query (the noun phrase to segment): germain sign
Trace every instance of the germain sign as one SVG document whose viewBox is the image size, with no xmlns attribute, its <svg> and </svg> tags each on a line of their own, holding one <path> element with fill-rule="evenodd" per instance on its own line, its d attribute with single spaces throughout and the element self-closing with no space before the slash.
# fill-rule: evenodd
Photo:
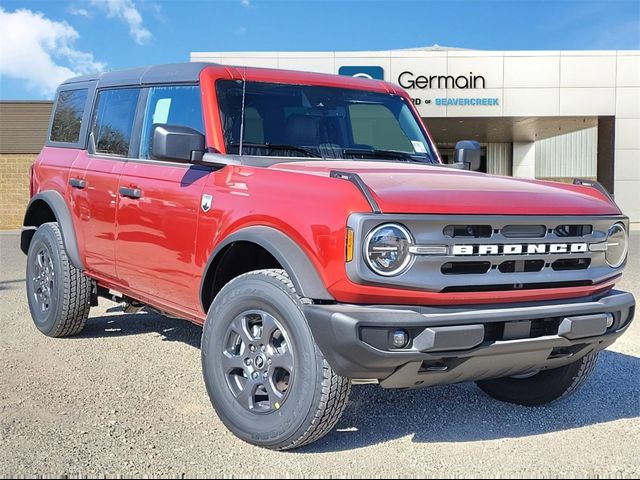
<svg viewBox="0 0 640 480">
<path fill-rule="evenodd" d="M 407 70 L 399 74 L 397 78 L 398 85 L 407 90 L 417 90 L 421 91 L 433 89 L 451 90 L 458 89 L 462 90 L 479 89 L 486 89 L 486 78 L 482 75 L 477 75 L 471 70 L 468 75 L 418 75 L 411 71 Z M 499 98 L 456 96 L 447 95 L 446 97 L 433 98 L 426 98 L 412 97 L 412 102 L 417 106 L 425 105 L 446 106 L 478 107 L 483 106 L 499 106 Z"/>
<path fill-rule="evenodd" d="M 481 75 L 475 75 L 470 71 L 468 76 L 460 75 L 455 77 L 451 75 L 420 75 L 416 76 L 412 71 L 403 71 L 398 77 L 397 83 L 402 87 L 406 89 L 430 89 L 434 88 L 441 89 L 471 89 L 486 88 L 485 83 L 485 78 Z"/>
</svg>

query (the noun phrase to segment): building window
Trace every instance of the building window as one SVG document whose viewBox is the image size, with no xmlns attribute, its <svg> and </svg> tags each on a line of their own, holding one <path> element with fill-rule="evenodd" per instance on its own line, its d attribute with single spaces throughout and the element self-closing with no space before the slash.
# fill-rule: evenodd
<svg viewBox="0 0 640 480">
<path fill-rule="evenodd" d="M 77 143 L 80 138 L 80 133 L 83 115 L 89 89 L 85 89 L 67 90 L 60 92 L 56 103 L 56 109 L 54 114 L 50 136 L 51 142 L 72 143 Z"/>
<path fill-rule="evenodd" d="M 153 140 L 153 127 L 159 124 L 177 125 L 193 128 L 204 135 L 204 128 L 201 105 L 200 90 L 198 86 L 167 86 L 165 87 L 155 87 L 150 89 L 146 108 L 139 154 L 140 158 L 146 159 L 151 157 L 151 144 Z"/>
<path fill-rule="evenodd" d="M 118 89 L 101 91 L 98 96 L 98 100 L 92 130 L 96 153 L 100 153 L 128 157 L 129 148 L 139 92 L 138 87 L 129 89 Z"/>
</svg>

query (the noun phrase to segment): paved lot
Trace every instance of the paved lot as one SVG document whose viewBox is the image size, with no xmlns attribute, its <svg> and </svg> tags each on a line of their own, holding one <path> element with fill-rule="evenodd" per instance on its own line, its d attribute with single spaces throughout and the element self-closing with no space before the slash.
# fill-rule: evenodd
<svg viewBox="0 0 640 480">
<path fill-rule="evenodd" d="M 0 234 L 0 477 L 16 475 L 231 476 L 269 477 L 276 476 L 428 476 L 484 477 L 488 476 L 639 477 L 640 469 L 640 320 L 609 350 L 602 354 L 595 373 L 579 393 L 563 402 L 535 410 L 493 402 L 470 383 L 411 392 L 386 391 L 374 386 L 354 387 L 353 398 L 336 430 L 319 442 L 298 451 L 282 453 L 266 451 L 241 442 L 226 430 L 211 408 L 201 379 L 199 347 L 201 328 L 154 314 L 125 315 L 114 311 L 114 304 L 101 300 L 100 307 L 93 309 L 87 328 L 78 338 L 52 340 L 38 333 L 31 321 L 24 293 L 24 256 L 19 252 L 17 234 Z M 619 286 L 640 297 L 640 232 L 633 232 L 632 266 Z"/>
</svg>

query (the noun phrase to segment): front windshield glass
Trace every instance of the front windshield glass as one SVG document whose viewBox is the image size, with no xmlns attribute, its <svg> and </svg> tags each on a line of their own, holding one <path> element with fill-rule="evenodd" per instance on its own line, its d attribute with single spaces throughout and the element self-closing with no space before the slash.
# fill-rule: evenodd
<svg viewBox="0 0 640 480">
<path fill-rule="evenodd" d="M 318 86 L 246 82 L 243 143 L 243 155 L 251 155 L 362 159 L 378 158 L 388 160 L 424 162 L 431 163 L 436 161 L 430 145 L 405 100 L 402 96 L 367 91 Z M 232 80 L 218 80 L 216 86 L 227 153 L 238 154 L 240 142 L 243 82 Z"/>
</svg>

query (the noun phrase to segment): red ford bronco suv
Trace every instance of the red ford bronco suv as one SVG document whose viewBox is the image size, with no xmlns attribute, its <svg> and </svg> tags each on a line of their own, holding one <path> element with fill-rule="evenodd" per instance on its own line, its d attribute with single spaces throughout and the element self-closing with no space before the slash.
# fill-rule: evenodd
<svg viewBox="0 0 640 480">
<path fill-rule="evenodd" d="M 80 333 L 99 297 L 117 299 L 128 312 L 146 308 L 203 325 L 201 351 L 204 380 L 213 406 L 226 426 L 241 439 L 270 449 L 292 449 L 319 439 L 333 428 L 345 408 L 352 383 L 376 383 L 385 388 L 413 388 L 474 380 L 491 397 L 523 405 L 540 405 L 571 394 L 593 370 L 599 351 L 612 344 L 630 325 L 635 305 L 633 295 L 613 289 L 627 261 L 628 221 L 601 185 L 578 180 L 573 185 L 494 176 L 473 172 L 480 160 L 477 142 L 459 142 L 453 165 L 443 165 L 432 139 L 404 90 L 390 83 L 331 75 L 191 63 L 129 70 L 71 79 L 58 88 L 46 144 L 31 170 L 31 199 L 26 212 L 20 248 L 27 254 L 27 297 L 35 325 L 45 335 L 60 337 Z"/>
</svg>

